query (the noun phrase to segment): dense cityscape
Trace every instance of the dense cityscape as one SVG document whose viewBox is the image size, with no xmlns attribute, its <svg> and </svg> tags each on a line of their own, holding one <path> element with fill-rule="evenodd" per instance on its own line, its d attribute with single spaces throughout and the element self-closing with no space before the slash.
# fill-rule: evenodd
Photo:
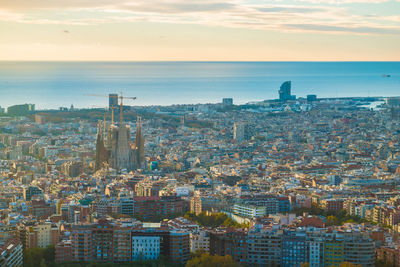
<svg viewBox="0 0 400 267">
<path fill-rule="evenodd" d="M 291 81 L 286 81 L 277 90 L 278 99 L 236 105 L 233 98 L 223 98 L 221 103 L 162 106 L 129 106 L 141 100 L 120 94 L 96 95 L 91 97 L 102 97 L 109 107 L 81 109 L 62 107 L 58 110 L 35 110 L 34 103 L 11 106 L 0 110 L 0 266 L 112 266 L 116 264 L 123 266 L 298 266 L 326 267 L 335 266 L 400 266 L 400 97 L 318 98 L 316 94 L 298 98 L 292 94 Z"/>
</svg>

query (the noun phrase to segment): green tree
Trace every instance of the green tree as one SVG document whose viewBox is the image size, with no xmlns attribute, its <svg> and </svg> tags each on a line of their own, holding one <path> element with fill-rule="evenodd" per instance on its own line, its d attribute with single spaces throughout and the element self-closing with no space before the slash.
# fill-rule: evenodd
<svg viewBox="0 0 400 267">
<path fill-rule="evenodd" d="M 348 262 L 343 262 L 339 264 L 338 267 L 362 267 L 362 265 L 358 265 Z"/>
<path fill-rule="evenodd" d="M 327 226 L 337 225 L 341 224 L 340 223 L 339 219 L 335 216 L 331 215 L 332 216 L 328 216 L 326 222 Z"/>
<path fill-rule="evenodd" d="M 186 267 L 239 267 L 242 266 L 238 263 L 237 263 L 232 260 L 231 256 L 228 255 L 224 256 L 213 256 L 207 253 L 203 253 L 200 257 L 195 257 L 191 259 L 187 262 Z"/>
<path fill-rule="evenodd" d="M 197 222 L 200 226 L 212 227 L 215 228 L 221 226 L 229 227 L 242 228 L 248 228 L 250 224 L 246 223 L 242 224 L 236 222 L 227 215 L 228 214 L 222 213 L 214 213 L 210 215 L 207 215 L 207 213 L 201 213 L 197 215 L 196 214 L 187 212 L 184 216 L 186 219 Z"/>
<path fill-rule="evenodd" d="M 44 259 L 47 264 L 48 265 L 55 262 L 55 249 L 54 245 L 50 245 L 44 249 L 43 254 Z"/>
</svg>

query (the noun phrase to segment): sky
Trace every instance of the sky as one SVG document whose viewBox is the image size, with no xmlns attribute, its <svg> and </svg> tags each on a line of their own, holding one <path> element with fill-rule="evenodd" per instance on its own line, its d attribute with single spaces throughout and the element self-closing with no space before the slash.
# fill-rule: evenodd
<svg viewBox="0 0 400 267">
<path fill-rule="evenodd" d="M 400 0 L 277 0 L 271 1 L 249 0 L 0 0 L 0 60 L 13 61 L 147 61 L 326 61 L 400 61 Z"/>
</svg>

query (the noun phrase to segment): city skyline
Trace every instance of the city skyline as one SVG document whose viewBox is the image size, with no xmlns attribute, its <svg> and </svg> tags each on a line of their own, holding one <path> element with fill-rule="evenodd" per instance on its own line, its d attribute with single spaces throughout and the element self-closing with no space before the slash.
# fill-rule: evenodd
<svg viewBox="0 0 400 267">
<path fill-rule="evenodd" d="M 160 266 L 167 267 L 257 266 L 306 267 L 400 267 L 400 38 L 400 0 L 32 0 L 0 0 L 0 266 L 15 267 L 94 267 Z"/>
<path fill-rule="evenodd" d="M 368 0 L 318 1 L 313 0 L 293 1 L 268 1 L 240 0 L 220 1 L 214 0 L 200 1 L 132 1 L 128 0 L 76 1 L 13 1 L 5 0 L 0 5 L 0 28 L 3 29 L 0 60 L 77 61 L 190 61 L 368 61 L 393 61 L 400 60 L 400 53 L 397 48 L 400 43 L 400 18 L 396 11 L 400 9 L 400 1 Z"/>
</svg>

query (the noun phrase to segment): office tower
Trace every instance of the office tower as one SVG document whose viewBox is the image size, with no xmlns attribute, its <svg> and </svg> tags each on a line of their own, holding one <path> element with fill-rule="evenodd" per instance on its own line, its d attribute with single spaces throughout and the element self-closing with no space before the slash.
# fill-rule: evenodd
<svg viewBox="0 0 400 267">
<path fill-rule="evenodd" d="M 317 95 L 311 94 L 313 95 L 307 95 L 307 100 L 308 102 L 312 102 L 317 100 Z"/>
<path fill-rule="evenodd" d="M 281 86 L 279 92 L 279 100 L 283 102 L 287 101 L 288 100 L 294 100 L 295 98 L 295 96 L 292 96 L 291 93 L 291 81 L 285 81 Z"/>
<path fill-rule="evenodd" d="M 114 107 L 118 107 L 118 94 L 109 94 L 109 109 L 111 109 L 112 107 L 116 108 Z"/>
<path fill-rule="evenodd" d="M 225 105 L 230 106 L 228 105 L 233 105 L 233 99 L 231 98 L 223 98 L 222 100 L 222 104 Z"/>
<path fill-rule="evenodd" d="M 95 169 L 96 171 L 104 167 L 105 163 L 107 163 L 108 153 L 105 143 L 105 122 L 99 121 L 98 124 L 97 132 L 96 151 Z"/>
</svg>

